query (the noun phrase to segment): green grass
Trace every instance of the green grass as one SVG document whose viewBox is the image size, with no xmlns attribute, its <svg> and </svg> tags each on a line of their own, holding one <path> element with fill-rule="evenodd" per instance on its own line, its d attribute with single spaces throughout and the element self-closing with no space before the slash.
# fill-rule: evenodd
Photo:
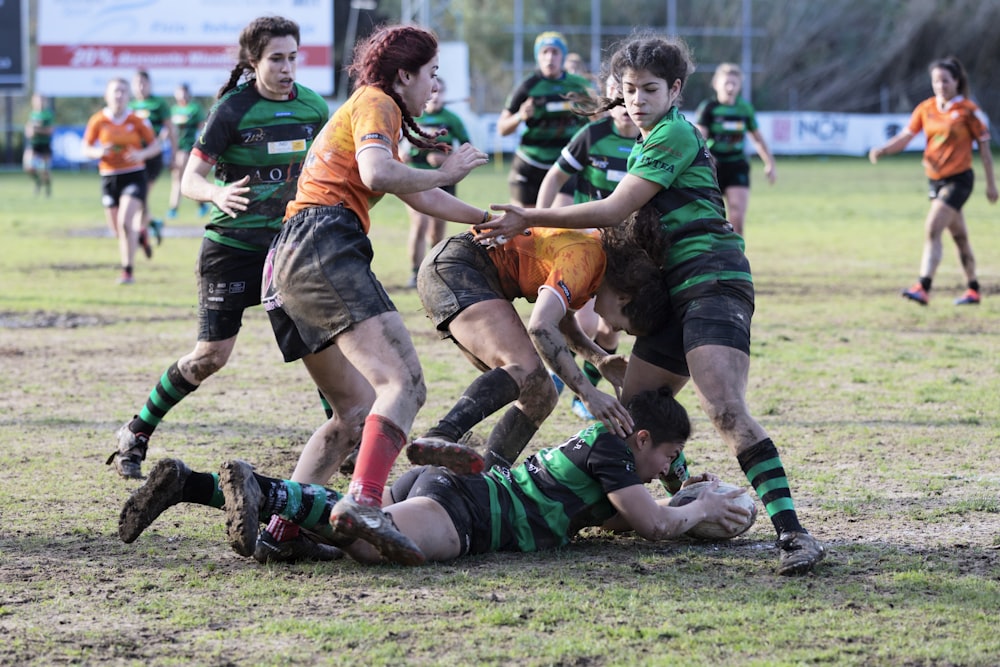
<svg viewBox="0 0 1000 667">
<path fill-rule="evenodd" d="M 220 512 L 195 505 L 171 508 L 131 546 L 116 539 L 117 513 L 135 483 L 119 480 L 104 465 L 116 427 L 138 409 L 161 372 L 195 343 L 194 270 L 199 240 L 195 206 L 187 201 L 152 262 L 139 258 L 135 286 L 117 286 L 117 245 L 104 233 L 97 175 L 56 173 L 52 200 L 35 199 L 23 174 L 0 173 L 0 285 L 0 664 L 145 664 L 666 665 L 995 665 L 1000 651 L 1000 470 L 996 462 L 1000 439 L 1000 297 L 1000 246 L 993 241 L 997 210 L 985 201 L 981 179 L 966 209 L 984 293 L 982 306 L 960 309 L 950 303 L 964 289 L 953 246 L 948 239 L 930 307 L 922 308 L 898 296 L 916 277 L 927 205 L 919 160 L 903 155 L 873 166 L 861 159 L 778 159 L 778 184 L 768 187 L 756 165 L 746 235 L 757 291 L 748 399 L 781 451 L 803 523 L 830 546 L 830 557 L 815 573 L 797 580 L 776 577 L 773 532 L 766 517 L 733 544 L 655 543 L 590 531 L 566 550 L 539 554 L 493 554 L 411 569 L 338 563 L 263 567 L 235 555 L 226 545 Z M 287 476 L 322 413 L 302 365 L 282 363 L 263 311 L 249 311 L 230 365 L 169 414 L 152 441 L 149 461 L 176 455 L 198 470 L 215 470 L 225 458 L 243 457 L 268 474 Z M 407 277 L 405 211 L 389 196 L 373 210 L 374 267 L 410 328 L 424 367 L 430 397 L 413 428 L 418 433 L 449 407 L 476 373 L 451 344 L 437 340 L 413 292 L 401 289 Z M 686 452 L 694 467 L 745 484 L 737 465 L 701 413 L 691 389 L 681 393 L 696 429 Z M 507 200 L 503 167 L 494 164 L 459 184 L 459 193 L 479 206 Z M 554 445 L 580 426 L 564 397 L 532 446 Z M 154 191 L 154 211 L 165 211 L 166 181 Z"/>
</svg>

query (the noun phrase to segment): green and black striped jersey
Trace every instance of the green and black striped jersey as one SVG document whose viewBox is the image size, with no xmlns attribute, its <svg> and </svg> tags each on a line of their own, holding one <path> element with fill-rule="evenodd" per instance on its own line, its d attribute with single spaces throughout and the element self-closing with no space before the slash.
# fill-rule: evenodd
<svg viewBox="0 0 1000 667">
<path fill-rule="evenodd" d="M 530 97 L 534 100 L 534 114 L 526 122 L 526 129 L 522 135 L 516 153 L 524 161 L 538 168 L 547 169 L 556 161 L 562 148 L 566 145 L 576 131 L 586 122 L 586 118 L 575 113 L 567 96 L 571 94 L 586 95 L 592 94 L 593 90 L 590 81 L 583 77 L 564 72 L 560 78 L 550 79 L 544 77 L 537 70 L 512 91 L 505 104 L 505 109 L 514 114 L 518 113 L 521 105 Z"/>
<path fill-rule="evenodd" d="M 720 162 L 736 162 L 745 160 L 745 136 L 747 132 L 756 131 L 758 126 L 753 105 L 738 96 L 734 104 L 726 105 L 714 100 L 705 100 L 696 111 L 697 125 L 708 128 L 707 146 L 714 157 Z"/>
<path fill-rule="evenodd" d="M 205 237 L 223 244 L 248 250 L 266 249 L 282 223 L 287 203 L 295 197 L 297 182 L 307 151 L 329 116 L 328 104 L 317 93 L 296 83 L 292 99 L 279 101 L 269 100 L 260 95 L 251 81 L 230 91 L 212 106 L 204 129 L 192 151 L 202 159 L 215 165 L 214 178 L 217 185 L 226 185 L 249 175 L 249 207 L 234 219 L 213 206 Z"/>
<path fill-rule="evenodd" d="M 558 447 L 542 450 L 508 472 L 496 466 L 484 476 L 489 487 L 492 534 L 491 550 L 534 551 L 565 545 L 580 528 L 601 524 L 616 513 L 608 498 L 608 493 L 642 483 L 635 469 L 635 458 L 625 441 L 608 431 L 604 425 L 598 422 L 580 432 Z"/>
<path fill-rule="evenodd" d="M 574 193 L 574 204 L 607 197 L 627 173 L 627 160 L 637 139 L 624 137 L 616 133 L 613 119 L 608 117 L 587 124 L 576 133 L 568 145 L 563 148 L 556 163 L 562 171 L 570 175 L 577 174 L 576 189 Z"/>
<path fill-rule="evenodd" d="M 170 106 L 164 99 L 154 96 L 142 100 L 136 99 L 131 100 L 128 106 L 139 117 L 148 121 L 151 125 L 155 134 L 159 135 L 163 127 L 165 121 L 170 118 Z"/>
<path fill-rule="evenodd" d="M 628 162 L 628 172 L 663 187 L 646 206 L 653 207 L 667 238 L 666 254 L 661 263 L 665 273 L 673 305 L 679 306 L 698 293 L 697 287 L 721 281 L 753 282 L 744 253 L 744 241 L 726 221 L 723 201 L 717 181 L 713 160 L 699 131 L 674 106 L 644 139 L 637 140 Z"/>
</svg>

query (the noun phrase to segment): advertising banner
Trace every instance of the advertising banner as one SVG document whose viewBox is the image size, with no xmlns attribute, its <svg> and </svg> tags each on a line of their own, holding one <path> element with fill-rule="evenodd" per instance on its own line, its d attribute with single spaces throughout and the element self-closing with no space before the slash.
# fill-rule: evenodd
<svg viewBox="0 0 1000 667">
<path fill-rule="evenodd" d="M 48 96 L 101 96 L 109 79 L 120 76 L 129 79 L 138 68 L 150 71 L 154 94 L 168 97 L 178 83 L 188 83 L 194 96 L 214 96 L 237 63 L 239 32 L 256 16 L 281 15 L 298 23 L 301 34 L 297 65 L 297 81 L 325 96 L 333 94 L 333 15 L 330 0 L 132 0 L 39 0 L 37 90 Z"/>
</svg>

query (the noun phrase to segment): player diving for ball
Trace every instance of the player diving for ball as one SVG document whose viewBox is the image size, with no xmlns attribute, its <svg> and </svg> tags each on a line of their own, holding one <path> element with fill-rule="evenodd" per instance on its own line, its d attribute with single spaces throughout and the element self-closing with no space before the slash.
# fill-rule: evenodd
<svg viewBox="0 0 1000 667">
<path fill-rule="evenodd" d="M 620 438 L 601 423 L 593 424 L 555 448 L 541 450 L 510 470 L 496 466 L 487 473 L 459 475 L 443 467 L 428 466 L 411 469 L 385 491 L 384 509 L 399 530 L 415 542 L 428 561 L 447 561 L 461 556 L 497 551 L 537 551 L 565 546 L 582 527 L 599 526 L 618 531 L 633 531 L 647 540 L 661 540 L 678 536 L 702 521 L 714 521 L 737 532 L 751 515 L 735 498 L 745 492 L 714 493 L 719 478 L 710 472 L 690 477 L 685 485 L 701 481 L 714 482 L 693 502 L 682 507 L 669 507 L 667 499 L 654 499 L 645 484 L 658 477 L 669 475 L 692 431 L 688 415 L 667 388 L 639 393 L 627 405 L 635 427 L 627 438 Z M 226 461 L 218 476 L 192 471 L 175 458 L 159 461 L 146 482 L 125 502 L 119 521 L 120 539 L 130 543 L 168 507 L 182 501 L 218 506 L 224 498 L 227 530 L 231 546 L 243 556 L 253 553 L 261 523 L 276 514 L 299 525 L 303 533 L 320 542 L 326 560 L 340 553 L 326 544 L 336 544 L 357 561 L 374 563 L 386 560 L 371 544 L 337 535 L 327 519 L 340 494 L 332 489 L 261 476 L 243 461 Z"/>
</svg>

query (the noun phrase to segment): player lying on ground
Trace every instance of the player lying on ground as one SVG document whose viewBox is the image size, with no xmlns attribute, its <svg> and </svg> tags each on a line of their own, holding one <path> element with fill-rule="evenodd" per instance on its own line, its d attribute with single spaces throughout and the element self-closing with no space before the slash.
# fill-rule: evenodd
<svg viewBox="0 0 1000 667">
<path fill-rule="evenodd" d="M 647 540 L 661 540 L 680 535 L 705 519 L 736 527 L 748 520 L 750 513 L 733 499 L 742 491 L 723 494 L 705 492 L 695 501 L 682 507 L 667 507 L 667 499 L 654 499 L 644 484 L 667 472 L 682 451 L 691 429 L 687 413 L 666 388 L 638 393 L 628 405 L 636 429 L 624 440 L 600 424 L 594 424 L 555 448 L 544 449 L 513 469 L 495 467 L 485 474 L 458 475 L 445 468 L 428 466 L 410 470 L 386 491 L 385 510 L 400 531 L 415 542 L 427 560 L 442 561 L 490 551 L 533 551 L 563 546 L 584 526 L 602 526 L 615 530 L 633 530 Z M 372 546 L 360 540 L 348 541 L 330 529 L 329 512 L 341 494 L 318 485 L 301 484 L 257 475 L 245 461 L 226 461 L 219 475 L 192 472 L 178 460 L 165 460 L 156 465 L 147 482 L 124 503 L 119 523 L 119 535 L 124 542 L 132 542 L 165 508 L 182 501 L 219 506 L 224 498 L 228 536 L 233 549 L 245 556 L 253 553 L 260 524 L 276 514 L 296 523 L 314 539 L 337 545 L 360 562 L 378 562 L 384 559 Z M 324 560 L 335 558 L 338 550 L 314 543 L 316 556 Z M 685 482 L 717 481 L 719 477 L 707 472 Z M 257 560 L 284 560 L 277 555 Z"/>
</svg>

